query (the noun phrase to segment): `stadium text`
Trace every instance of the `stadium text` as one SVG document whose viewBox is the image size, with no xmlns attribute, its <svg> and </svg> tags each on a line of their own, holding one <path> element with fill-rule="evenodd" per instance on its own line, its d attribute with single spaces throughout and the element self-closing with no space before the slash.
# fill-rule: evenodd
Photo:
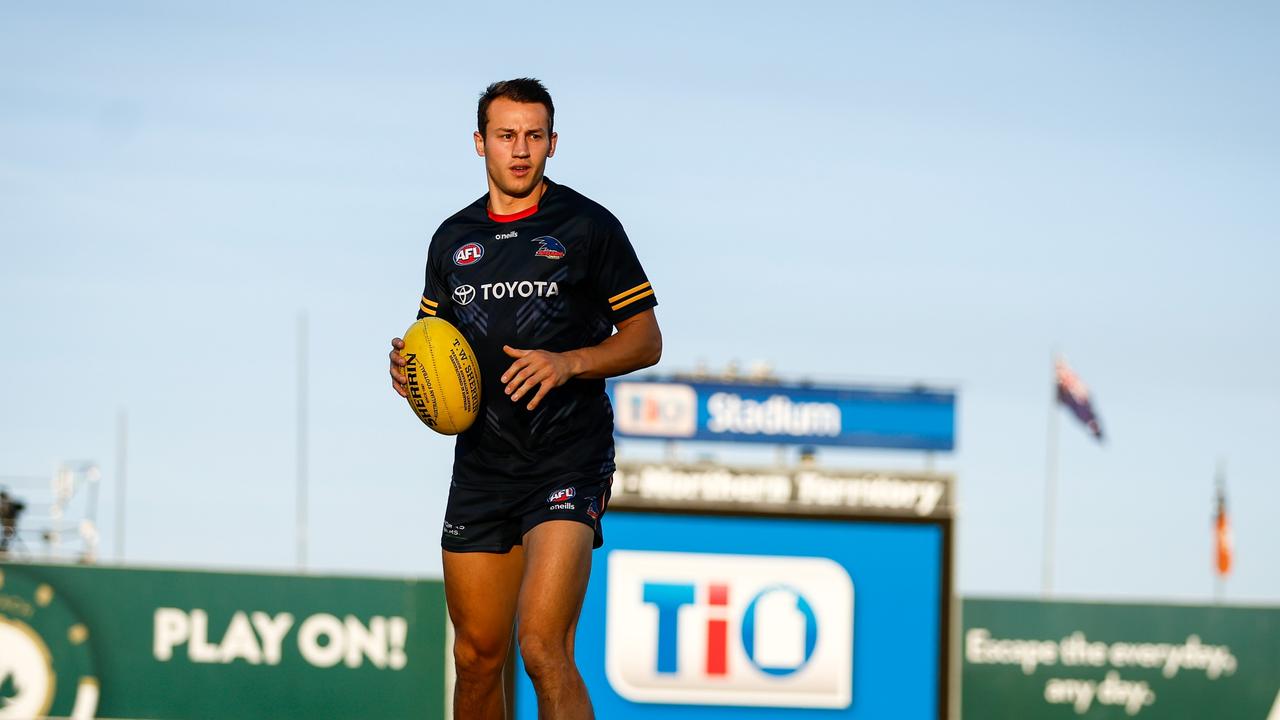
<svg viewBox="0 0 1280 720">
<path fill-rule="evenodd" d="M 707 427 L 711 432 L 748 434 L 833 437 L 840 435 L 842 426 L 841 410 L 837 404 L 825 402 L 795 402 L 783 395 L 774 395 L 764 401 L 745 399 L 734 393 L 716 392 L 708 398 L 707 409 L 710 416 Z"/>
</svg>

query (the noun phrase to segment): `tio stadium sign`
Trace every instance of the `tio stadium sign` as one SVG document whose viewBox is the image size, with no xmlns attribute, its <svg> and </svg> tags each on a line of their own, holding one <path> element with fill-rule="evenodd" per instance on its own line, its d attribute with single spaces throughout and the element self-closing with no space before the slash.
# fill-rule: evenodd
<svg viewBox="0 0 1280 720">
<path fill-rule="evenodd" d="M 614 550 L 609 554 L 606 632 L 606 672 L 611 686 L 621 696 L 633 702 L 809 708 L 847 708 L 851 702 L 853 647 L 854 588 L 850 576 L 841 565 L 827 558 Z"/>
<path fill-rule="evenodd" d="M 903 449 L 950 450 L 954 448 L 955 395 L 952 391 L 916 388 L 849 387 L 740 383 L 641 381 L 613 381 L 608 386 L 614 407 L 616 432 L 623 437 L 812 444 Z"/>
</svg>

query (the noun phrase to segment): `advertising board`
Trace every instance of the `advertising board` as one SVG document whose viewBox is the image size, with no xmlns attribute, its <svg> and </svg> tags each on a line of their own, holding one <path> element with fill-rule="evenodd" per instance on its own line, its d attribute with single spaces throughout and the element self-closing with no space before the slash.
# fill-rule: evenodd
<svg viewBox="0 0 1280 720">
<path fill-rule="evenodd" d="M 722 468 L 729 476 L 683 482 L 651 484 L 644 493 L 645 470 L 664 473 L 667 479 L 697 477 L 698 466 L 622 464 L 605 523 L 605 547 L 596 552 L 577 637 L 576 655 L 599 717 L 676 720 L 733 720 L 805 718 L 935 720 L 946 716 L 950 687 L 951 529 L 949 514 L 950 477 L 883 472 L 857 477 L 937 482 L 942 488 L 925 515 L 900 506 L 878 514 L 868 505 L 838 503 L 795 505 L 794 497 L 784 500 L 776 477 L 789 478 L 789 493 L 799 492 L 793 472 Z M 532 720 L 537 712 L 532 686 L 521 668 L 516 673 L 516 718 Z M 778 498 L 762 505 L 771 483 Z M 839 479 L 841 474 L 813 471 L 818 477 Z M 865 495 L 853 490 L 847 496 L 856 501 Z"/>
<path fill-rule="evenodd" d="M 951 450 L 955 444 L 955 395 L 954 391 L 914 387 L 834 386 L 631 379 L 610 381 L 607 385 L 615 413 L 615 432 L 619 437 L 658 439 L 820 445 L 892 449 Z"/>
<path fill-rule="evenodd" d="M 984 599 L 966 599 L 963 604 L 963 717 L 997 720 L 1031 718 L 1128 718 L 1252 720 L 1280 720 L 1280 608 L 1260 608 Z"/>
<path fill-rule="evenodd" d="M 0 563 L 0 720 L 29 720 L 34 717 L 167 719 L 408 718 L 443 715 L 444 606 L 441 582 L 126 569 L 77 566 Z"/>
<path fill-rule="evenodd" d="M 618 463 L 614 478 L 614 497 L 631 508 L 681 508 L 687 503 L 722 504 L 740 511 L 752 510 L 770 514 L 806 514 L 821 513 L 849 516 L 920 518 L 948 518 L 953 511 L 952 482 L 948 476 L 932 473 L 892 471 L 865 471 L 806 468 L 735 468 L 719 464 L 635 463 Z"/>
</svg>

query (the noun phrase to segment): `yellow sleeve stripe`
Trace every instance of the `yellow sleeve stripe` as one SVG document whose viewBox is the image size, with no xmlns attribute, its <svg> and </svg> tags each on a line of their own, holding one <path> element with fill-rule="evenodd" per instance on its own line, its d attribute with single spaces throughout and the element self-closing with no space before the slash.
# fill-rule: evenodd
<svg viewBox="0 0 1280 720">
<path fill-rule="evenodd" d="M 420 310 L 424 313 L 431 316 L 437 316 L 437 311 L 424 303 L 420 305 Z"/>
<path fill-rule="evenodd" d="M 632 297 L 617 304 L 611 306 L 611 311 L 616 311 L 626 306 L 644 298 L 654 295 L 654 290 L 651 289 L 638 295 Z"/>
<path fill-rule="evenodd" d="M 623 292 L 608 299 L 610 305 L 627 296 L 644 289 L 650 287 L 650 282 L 646 282 Z"/>
<path fill-rule="evenodd" d="M 433 308 L 438 307 L 438 303 L 433 301 L 424 296 L 423 295 L 422 302 L 426 307 Z"/>
</svg>

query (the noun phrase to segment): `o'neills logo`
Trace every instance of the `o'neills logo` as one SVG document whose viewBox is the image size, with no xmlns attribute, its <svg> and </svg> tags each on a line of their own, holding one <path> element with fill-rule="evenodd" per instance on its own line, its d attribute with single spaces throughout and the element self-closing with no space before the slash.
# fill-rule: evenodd
<svg viewBox="0 0 1280 720">
<path fill-rule="evenodd" d="M 833 403 L 821 402 L 796 402 L 783 395 L 774 395 L 763 401 L 745 399 L 734 393 L 717 392 L 711 395 L 706 406 L 710 416 L 707 427 L 711 432 L 718 433 L 805 436 L 839 436 L 842 428 L 842 418 L 839 406 Z"/>
</svg>

